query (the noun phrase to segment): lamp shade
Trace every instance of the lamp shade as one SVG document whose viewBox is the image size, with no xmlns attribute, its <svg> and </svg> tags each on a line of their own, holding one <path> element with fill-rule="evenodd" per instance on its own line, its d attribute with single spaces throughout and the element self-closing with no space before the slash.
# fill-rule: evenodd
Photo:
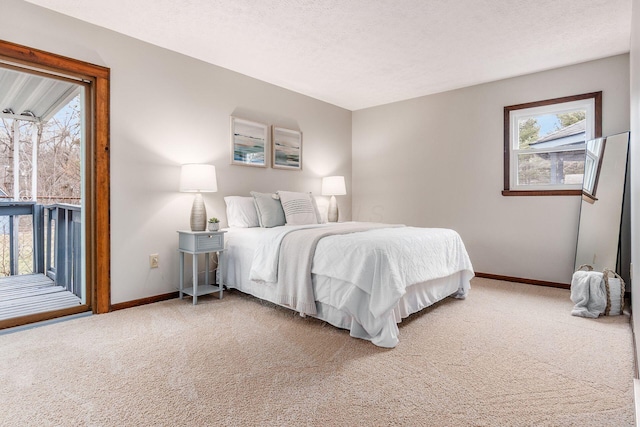
<svg viewBox="0 0 640 427">
<path fill-rule="evenodd" d="M 215 166 L 203 164 L 186 164 L 181 166 L 180 185 L 180 192 L 217 192 L 217 183 Z"/>
<path fill-rule="evenodd" d="M 345 181 L 343 176 L 332 176 L 328 177 L 324 177 L 322 181 L 322 195 L 328 196 L 335 195 L 346 195 L 346 190 Z"/>
</svg>

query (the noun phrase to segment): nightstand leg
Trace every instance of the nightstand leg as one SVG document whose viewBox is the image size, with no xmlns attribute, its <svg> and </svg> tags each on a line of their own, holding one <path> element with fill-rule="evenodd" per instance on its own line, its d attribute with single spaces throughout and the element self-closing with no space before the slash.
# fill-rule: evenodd
<svg viewBox="0 0 640 427">
<path fill-rule="evenodd" d="M 210 253 L 206 253 L 204 254 L 205 258 L 205 275 L 204 280 L 205 278 L 204 285 L 210 285 L 209 276 L 209 263 L 210 265 L 209 259 Z"/>
<path fill-rule="evenodd" d="M 198 281 L 198 254 L 193 254 L 193 305 L 196 305 L 198 296 L 197 297 Z"/>
<path fill-rule="evenodd" d="M 218 285 L 220 290 L 219 293 L 219 298 L 221 299 L 223 298 L 224 268 L 224 252 L 222 251 L 218 253 L 218 264 L 217 268 L 218 268 L 219 283 Z"/>
<path fill-rule="evenodd" d="M 179 292 L 179 298 L 181 299 L 183 298 L 184 280 L 184 252 L 180 251 L 179 260 L 179 271 L 180 276 L 179 287 L 180 285 Z"/>
</svg>

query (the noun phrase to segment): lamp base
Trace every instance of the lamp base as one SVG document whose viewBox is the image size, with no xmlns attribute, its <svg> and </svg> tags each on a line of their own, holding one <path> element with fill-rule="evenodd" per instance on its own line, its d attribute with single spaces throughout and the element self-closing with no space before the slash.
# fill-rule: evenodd
<svg viewBox="0 0 640 427">
<path fill-rule="evenodd" d="M 196 193 L 192 207 L 190 219 L 190 223 L 191 231 L 206 231 L 206 208 L 204 203 L 203 198 L 201 193 Z"/>
<path fill-rule="evenodd" d="M 331 195 L 328 211 L 328 222 L 338 222 L 339 217 L 339 213 L 337 203 L 335 196 Z"/>
</svg>

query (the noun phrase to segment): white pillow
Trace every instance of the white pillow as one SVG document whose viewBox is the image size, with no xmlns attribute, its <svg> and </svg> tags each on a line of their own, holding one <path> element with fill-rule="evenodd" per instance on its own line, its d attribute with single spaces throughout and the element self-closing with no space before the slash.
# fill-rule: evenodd
<svg viewBox="0 0 640 427">
<path fill-rule="evenodd" d="M 280 199 L 285 215 L 287 225 L 294 225 L 317 224 L 319 215 L 313 197 L 310 193 L 306 193 L 283 191 L 278 191 L 278 195 Z"/>
<path fill-rule="evenodd" d="M 224 198 L 227 208 L 226 207 L 228 227 L 247 228 L 260 226 L 255 206 L 253 197 L 233 196 L 226 196 Z"/>
</svg>

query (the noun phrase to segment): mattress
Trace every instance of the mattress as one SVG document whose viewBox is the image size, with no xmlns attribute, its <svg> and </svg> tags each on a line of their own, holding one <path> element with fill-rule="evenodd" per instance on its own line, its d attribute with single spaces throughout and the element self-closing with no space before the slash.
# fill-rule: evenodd
<svg viewBox="0 0 640 427">
<path fill-rule="evenodd" d="M 349 330 L 351 336 L 371 341 L 378 346 L 391 348 L 397 346 L 399 339 L 398 323 L 404 318 L 450 296 L 461 299 L 465 298 L 470 288 L 469 280 L 473 277 L 473 272 L 470 266 L 443 277 L 416 283 L 407 286 L 404 294 L 389 312 L 382 316 L 374 316 L 367 310 L 369 295 L 359 287 L 347 281 L 317 273 L 312 274 L 312 284 L 316 302 L 317 313 L 313 316 L 337 327 Z M 254 281 L 249 278 L 256 250 L 267 232 L 264 228 L 254 228 L 229 228 L 225 237 L 225 266 L 223 274 L 226 286 L 276 304 L 276 283 Z"/>
</svg>

